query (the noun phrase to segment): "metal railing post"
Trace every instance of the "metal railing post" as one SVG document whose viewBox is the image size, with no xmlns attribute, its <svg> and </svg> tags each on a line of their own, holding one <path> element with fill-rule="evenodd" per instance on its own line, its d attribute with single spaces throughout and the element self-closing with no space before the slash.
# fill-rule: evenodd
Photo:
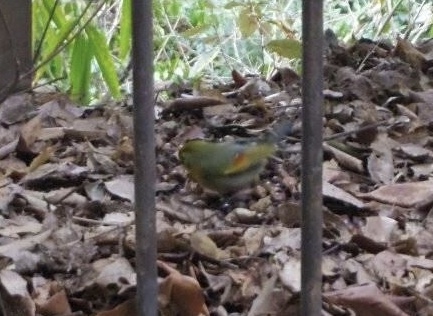
<svg viewBox="0 0 433 316">
<path fill-rule="evenodd" d="M 323 220 L 322 209 L 322 167 L 323 151 L 322 147 L 323 93 L 323 0 L 303 0 L 302 32 L 303 42 L 303 58 L 302 95 L 303 99 L 302 122 L 303 126 L 302 143 L 302 227 L 301 258 L 302 262 L 301 269 L 301 316 L 316 316 L 321 315 L 322 301 L 322 275 L 321 271 L 322 251 L 322 224 Z"/>
<path fill-rule="evenodd" d="M 133 0 L 132 13 L 133 35 L 132 33 L 133 87 L 134 119 L 135 174 L 136 248 L 137 298 L 137 315 L 144 316 L 157 316 L 157 270 L 156 261 L 157 257 L 156 238 L 155 193 L 156 172 L 155 167 L 154 110 L 153 63 L 153 49 L 152 0 Z"/>
</svg>

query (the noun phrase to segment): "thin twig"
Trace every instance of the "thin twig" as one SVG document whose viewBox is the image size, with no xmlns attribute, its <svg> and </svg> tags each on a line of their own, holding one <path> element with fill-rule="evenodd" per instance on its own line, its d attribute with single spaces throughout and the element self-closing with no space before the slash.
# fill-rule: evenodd
<svg viewBox="0 0 433 316">
<path fill-rule="evenodd" d="M 376 123 L 375 123 L 364 126 L 357 129 L 343 132 L 334 134 L 323 138 L 323 141 L 326 142 L 339 138 L 340 138 L 353 134 L 368 130 L 377 127 L 386 125 L 389 122 L 385 121 L 381 121 Z M 285 151 L 288 153 L 300 153 L 302 149 L 294 149 L 290 150 Z M 300 139 L 296 139 L 292 137 L 290 138 L 293 142 L 295 140 L 300 141 Z M 393 123 L 392 123 L 388 125 L 393 127 L 394 123 Z"/>
<path fill-rule="evenodd" d="M 323 138 L 324 141 L 328 141 L 347 136 L 352 134 L 357 133 L 364 131 L 381 126 L 388 124 L 388 122 L 386 121 L 382 121 L 375 123 L 364 126 L 357 129 L 343 132 L 334 134 Z"/>
<path fill-rule="evenodd" d="M 404 40 L 408 40 L 409 36 L 410 36 L 410 32 L 414 29 L 416 19 L 417 19 L 421 12 L 424 6 L 427 1 L 428 0 L 424 0 L 422 4 L 420 6 L 417 12 L 413 18 L 411 23 L 408 26 L 405 33 L 403 37 Z"/>
<path fill-rule="evenodd" d="M 379 28 L 376 33 L 374 37 L 374 39 L 377 39 L 380 34 L 381 36 L 381 34 L 385 28 L 388 23 L 391 19 L 394 13 L 403 0 L 399 0 L 394 6 L 389 13 L 385 20 Z"/>
</svg>

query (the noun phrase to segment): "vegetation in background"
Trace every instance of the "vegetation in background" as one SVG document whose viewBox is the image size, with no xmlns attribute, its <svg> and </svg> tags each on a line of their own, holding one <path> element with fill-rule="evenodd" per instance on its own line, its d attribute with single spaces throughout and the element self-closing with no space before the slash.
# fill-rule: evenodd
<svg viewBox="0 0 433 316">
<path fill-rule="evenodd" d="M 199 78 L 203 76 L 217 77 L 228 76 L 233 68 L 242 72 L 269 75 L 276 66 L 287 64 L 297 67 L 301 53 L 301 1 L 287 0 L 212 1 L 208 0 L 189 1 L 173 0 L 154 0 L 155 80 L 178 80 Z M 131 0 L 68 1 L 64 0 L 33 0 L 33 26 L 35 57 L 35 64 L 38 68 L 35 78 L 36 83 L 57 81 L 56 85 L 63 91 L 68 91 L 74 99 L 84 104 L 98 101 L 107 97 L 120 98 L 124 92 L 130 93 L 129 77 L 125 76 L 130 54 L 131 21 L 130 16 Z M 426 0 L 346 0 L 346 1 L 325 1 L 325 27 L 333 30 L 342 41 L 349 42 L 354 38 L 389 39 L 393 40 L 399 36 L 415 41 L 433 37 L 433 4 Z"/>
<path fill-rule="evenodd" d="M 122 14 L 130 9 L 130 0 L 109 2 L 105 1 L 80 1 L 34 0 L 33 5 L 33 21 L 34 47 L 35 51 L 34 60 L 37 71 L 35 77 L 36 82 L 57 81 L 56 85 L 61 89 L 69 92 L 72 98 L 84 104 L 96 99 L 99 99 L 108 94 L 118 100 L 121 96 L 119 70 L 124 69 L 128 59 L 130 47 L 130 14 Z"/>
</svg>

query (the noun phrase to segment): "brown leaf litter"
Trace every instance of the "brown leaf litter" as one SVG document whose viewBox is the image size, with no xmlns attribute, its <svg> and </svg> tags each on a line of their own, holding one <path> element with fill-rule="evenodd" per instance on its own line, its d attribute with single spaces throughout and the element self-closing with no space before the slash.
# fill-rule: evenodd
<svg viewBox="0 0 433 316">
<path fill-rule="evenodd" d="M 290 68 L 277 69 L 270 79 L 245 75 L 233 69 L 233 81 L 223 84 L 203 80 L 193 87 L 169 85 L 160 89 L 156 110 L 157 195 L 156 206 L 159 270 L 159 305 L 161 315 L 296 315 L 299 307 L 300 275 L 300 164 L 301 112 L 300 77 Z M 331 40 L 326 48 L 324 121 L 324 173 L 323 312 L 329 315 L 431 315 L 433 298 L 433 227 L 432 223 L 433 189 L 433 147 L 432 136 L 433 108 L 432 51 L 429 45 L 415 46 L 401 39 L 393 46 L 363 39 L 348 47 Z M 124 105 L 82 108 L 64 98 L 39 94 L 15 94 L 0 105 L 0 253 L 1 257 L 0 288 L 2 312 L 9 315 L 135 315 L 134 298 L 136 281 L 134 253 L 135 247 L 132 126 L 131 108 Z M 276 123 L 287 118 L 293 122 L 292 134 L 284 138 L 256 184 L 247 190 L 223 197 L 204 191 L 188 178 L 177 157 L 178 149 L 189 138 L 203 138 L 215 140 L 253 138 L 263 133 Z"/>
</svg>

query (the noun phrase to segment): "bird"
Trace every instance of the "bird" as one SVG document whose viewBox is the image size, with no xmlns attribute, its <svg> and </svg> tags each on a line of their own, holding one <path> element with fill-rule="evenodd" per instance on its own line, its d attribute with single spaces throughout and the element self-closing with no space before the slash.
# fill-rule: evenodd
<svg viewBox="0 0 433 316">
<path fill-rule="evenodd" d="M 258 180 L 261 173 L 264 169 L 268 160 L 275 152 L 277 148 L 276 143 L 284 136 L 290 133 L 292 126 L 291 122 L 284 122 L 277 125 L 273 130 L 262 137 L 250 139 L 242 139 L 218 142 L 201 139 L 197 139 L 187 140 L 179 151 L 179 159 L 181 163 L 187 171 L 190 178 L 204 188 L 218 193 L 224 195 L 233 193 L 249 187 Z"/>
</svg>

